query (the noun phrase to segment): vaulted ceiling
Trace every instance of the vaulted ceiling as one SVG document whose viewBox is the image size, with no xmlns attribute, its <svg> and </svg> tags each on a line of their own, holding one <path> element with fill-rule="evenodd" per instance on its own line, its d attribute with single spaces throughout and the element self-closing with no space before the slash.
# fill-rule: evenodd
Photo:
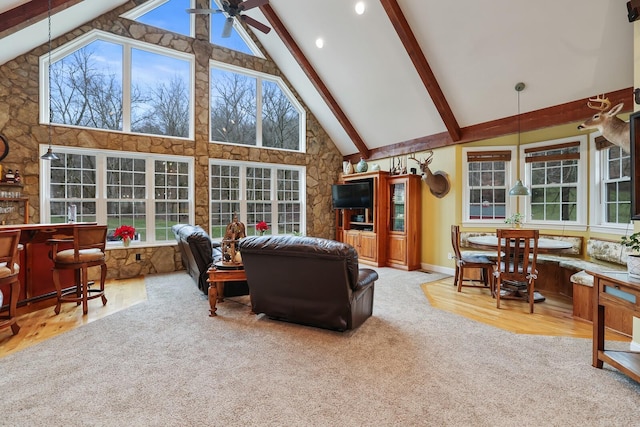
<svg viewBox="0 0 640 427">
<path fill-rule="evenodd" d="M 520 93 L 521 131 L 580 121 L 594 113 L 586 107 L 586 98 L 605 92 L 614 103 L 625 101 L 625 111 L 633 110 L 633 26 L 627 19 L 626 0 L 456 0 L 363 0 L 367 8 L 362 16 L 354 12 L 355 0 L 270 0 L 268 5 L 248 11 L 248 15 L 274 28 L 268 35 L 256 31 L 255 35 L 280 68 L 345 156 L 377 158 L 503 135 L 516 132 L 518 107 L 515 83 L 524 82 L 527 88 Z M 0 64 L 47 41 L 47 0 L 4 0 L 0 6 Z M 52 21 L 53 37 L 57 36 L 121 4 L 127 0 L 51 0 L 55 12 Z M 326 41 L 322 49 L 316 48 L 315 41 L 320 37 Z"/>
</svg>

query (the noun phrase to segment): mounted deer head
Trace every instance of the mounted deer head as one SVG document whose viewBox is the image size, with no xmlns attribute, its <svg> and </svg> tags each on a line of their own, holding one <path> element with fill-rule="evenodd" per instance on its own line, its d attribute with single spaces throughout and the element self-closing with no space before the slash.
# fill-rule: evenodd
<svg viewBox="0 0 640 427">
<path fill-rule="evenodd" d="M 629 123 L 617 118 L 616 115 L 622 108 L 624 104 L 620 103 L 610 109 L 611 102 L 604 95 L 588 99 L 587 106 L 592 109 L 600 111 L 577 127 L 579 129 L 596 129 L 610 142 L 621 147 L 626 153 L 630 153 L 630 127 Z"/>
<path fill-rule="evenodd" d="M 450 191 L 450 185 L 447 174 L 442 171 L 431 172 L 429 166 L 433 157 L 433 151 L 429 150 L 427 153 L 427 158 L 423 161 L 416 158 L 414 153 L 408 158 L 415 161 L 419 164 L 422 174 L 422 179 L 427 185 L 434 196 L 441 198 L 445 196 Z"/>
</svg>

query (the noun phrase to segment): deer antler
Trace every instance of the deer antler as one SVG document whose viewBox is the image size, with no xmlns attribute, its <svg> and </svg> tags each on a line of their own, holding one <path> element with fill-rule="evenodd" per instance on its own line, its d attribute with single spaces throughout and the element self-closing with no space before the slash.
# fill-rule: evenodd
<svg viewBox="0 0 640 427">
<path fill-rule="evenodd" d="M 603 93 L 601 96 L 599 95 L 595 98 L 589 98 L 587 105 L 590 108 L 595 110 L 602 111 L 608 110 L 611 105 L 611 102 L 607 99 Z M 594 103 L 593 105 L 591 101 L 595 102 Z M 596 104 L 600 104 L 599 106 Z"/>
<path fill-rule="evenodd" d="M 430 164 L 432 160 L 433 156 L 433 150 L 428 150 L 427 153 L 427 158 L 425 159 L 425 163 L 428 164 Z"/>
</svg>

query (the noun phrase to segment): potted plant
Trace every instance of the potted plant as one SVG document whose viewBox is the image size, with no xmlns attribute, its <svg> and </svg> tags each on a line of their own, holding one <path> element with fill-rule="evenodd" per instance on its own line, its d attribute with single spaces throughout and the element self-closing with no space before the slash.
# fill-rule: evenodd
<svg viewBox="0 0 640 427">
<path fill-rule="evenodd" d="M 630 236 L 623 236 L 621 239 L 621 244 L 629 249 L 627 264 L 628 274 L 630 278 L 640 280 L 640 232 L 631 234 Z"/>
<path fill-rule="evenodd" d="M 504 222 L 511 225 L 516 228 L 519 228 L 524 221 L 524 215 L 520 213 L 514 213 L 514 214 L 507 218 L 506 218 Z"/>
<path fill-rule="evenodd" d="M 124 246 L 128 247 L 130 243 L 135 237 L 135 228 L 132 226 L 126 225 L 122 225 L 116 229 L 114 233 L 114 237 L 122 241 Z"/>
</svg>

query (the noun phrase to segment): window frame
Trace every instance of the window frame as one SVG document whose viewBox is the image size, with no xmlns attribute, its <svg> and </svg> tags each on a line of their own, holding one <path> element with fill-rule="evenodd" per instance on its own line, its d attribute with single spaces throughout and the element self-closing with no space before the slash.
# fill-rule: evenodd
<svg viewBox="0 0 640 427">
<path fill-rule="evenodd" d="M 471 188 L 469 185 L 469 163 L 467 159 L 469 152 L 487 152 L 499 150 L 511 152 L 511 160 L 505 162 L 505 178 L 507 186 L 506 190 L 505 211 L 505 217 L 507 218 L 517 211 L 517 204 L 508 193 L 511 186 L 515 181 L 517 174 L 517 167 L 516 154 L 517 150 L 516 146 L 484 146 L 480 147 L 462 147 L 462 159 L 463 169 L 462 174 L 463 178 L 462 189 L 462 225 L 466 227 L 481 227 L 494 228 L 504 226 L 504 220 L 490 219 L 470 219 L 470 194 Z M 523 162 L 522 157 L 519 161 Z"/>
<path fill-rule="evenodd" d="M 281 77 L 237 66 L 214 60 L 210 60 L 209 63 L 209 118 L 211 118 L 212 110 L 211 87 L 211 72 L 213 68 L 234 73 L 245 75 L 256 79 L 256 145 L 251 145 L 222 141 L 214 140 L 210 121 L 209 122 L 209 142 L 212 143 L 262 149 L 302 153 L 306 153 L 306 111 L 302 105 L 294 95 Z M 298 112 L 299 118 L 299 130 L 298 134 L 299 148 L 295 150 L 283 148 L 267 147 L 262 145 L 262 80 L 269 81 L 278 85 Z"/>
<path fill-rule="evenodd" d="M 605 188 L 603 181 L 605 174 L 606 161 L 608 157 L 605 153 L 608 149 L 597 150 L 596 145 L 596 139 L 603 135 L 599 132 L 593 132 L 589 134 L 590 160 L 590 164 L 593 165 L 590 186 L 589 197 L 590 195 L 589 212 L 593 214 L 589 218 L 590 231 L 620 235 L 624 235 L 633 229 L 633 220 L 626 224 L 604 222 L 606 205 L 600 202 L 605 198 Z M 634 212 L 630 212 L 631 216 Z M 631 181 L 631 176 L 628 180 Z"/>
<path fill-rule="evenodd" d="M 95 131 L 110 132 L 166 138 L 189 140 L 195 140 L 195 59 L 194 55 L 135 40 L 94 29 L 55 49 L 51 53 L 51 62 L 53 63 L 64 58 L 85 47 L 96 40 L 122 45 L 123 51 L 122 61 L 123 117 L 123 130 L 97 128 L 50 122 L 49 54 L 45 53 L 39 57 L 39 76 L 40 80 L 39 99 L 40 124 L 82 129 L 88 129 Z M 189 102 L 189 131 L 187 137 L 143 133 L 131 131 L 131 114 L 132 108 L 130 100 L 131 89 L 132 49 L 136 49 L 188 62 L 189 66 L 189 81 L 188 86 L 190 91 Z"/>
<path fill-rule="evenodd" d="M 531 190 L 532 176 L 532 170 L 531 163 L 525 161 L 525 149 L 532 149 L 574 142 L 579 142 L 579 148 L 580 158 L 578 161 L 578 166 L 576 188 L 576 221 L 572 222 L 559 220 L 560 221 L 544 221 L 531 219 L 531 207 L 530 196 L 526 196 L 528 201 L 524 205 L 524 212 L 526 220 L 526 225 L 534 227 L 555 230 L 586 231 L 588 225 L 587 210 L 589 207 L 587 185 L 579 185 L 580 182 L 584 183 L 588 182 L 588 173 L 587 169 L 588 165 L 587 152 L 587 135 L 579 135 L 569 137 L 542 141 L 529 144 L 520 147 L 520 160 L 524 165 L 524 185 Z"/>
<path fill-rule="evenodd" d="M 145 163 L 145 179 L 147 191 L 145 195 L 146 227 L 146 240 L 135 244 L 142 247 L 175 245 L 175 239 L 161 240 L 155 240 L 155 203 L 164 199 L 155 199 L 155 161 L 174 161 L 188 164 L 189 171 L 188 176 L 188 209 L 189 223 L 194 223 L 195 206 L 194 202 L 195 174 L 194 168 L 195 162 L 193 157 L 173 155 L 144 153 L 116 150 L 72 147 L 53 146 L 53 152 L 60 153 L 82 155 L 96 155 L 96 195 L 95 199 L 96 207 L 96 222 L 100 224 L 107 224 L 107 202 L 111 199 L 107 199 L 107 172 L 106 161 L 107 157 L 123 157 L 135 159 L 143 159 Z M 51 171 L 51 162 L 41 161 L 39 166 L 40 170 L 40 219 L 40 223 L 50 223 L 51 219 L 50 205 L 51 201 L 50 181 Z M 39 147 L 40 156 L 47 152 L 48 145 L 42 143 Z M 107 248 L 121 247 L 117 242 L 107 242 Z"/>
<path fill-rule="evenodd" d="M 239 218 L 248 228 L 255 225 L 247 223 L 247 204 L 253 201 L 246 199 L 247 191 L 247 177 L 246 172 L 247 168 L 252 168 L 271 169 L 272 173 L 270 179 L 273 185 L 270 186 L 271 195 L 269 202 L 271 205 L 271 216 L 272 220 L 269 224 L 269 234 L 275 235 L 279 234 L 277 223 L 274 224 L 273 219 L 277 219 L 279 211 L 278 206 L 279 202 L 277 198 L 278 189 L 277 182 L 277 171 L 285 169 L 297 171 L 299 175 L 300 211 L 300 228 L 299 233 L 305 234 L 306 228 L 307 203 L 306 198 L 307 194 L 306 189 L 307 170 L 306 166 L 271 163 L 239 161 L 210 158 L 208 171 L 209 181 L 209 193 L 208 200 L 209 206 L 218 200 L 212 200 L 211 195 L 212 192 L 211 169 L 214 165 L 219 166 L 239 167 L 239 189 L 238 187 L 239 200 L 232 202 L 237 202 L 240 207 L 240 212 L 237 212 Z M 213 230 L 218 224 L 213 225 L 213 212 L 209 208 L 209 230 Z M 212 234 L 212 239 L 217 240 L 221 238 Z"/>
</svg>

